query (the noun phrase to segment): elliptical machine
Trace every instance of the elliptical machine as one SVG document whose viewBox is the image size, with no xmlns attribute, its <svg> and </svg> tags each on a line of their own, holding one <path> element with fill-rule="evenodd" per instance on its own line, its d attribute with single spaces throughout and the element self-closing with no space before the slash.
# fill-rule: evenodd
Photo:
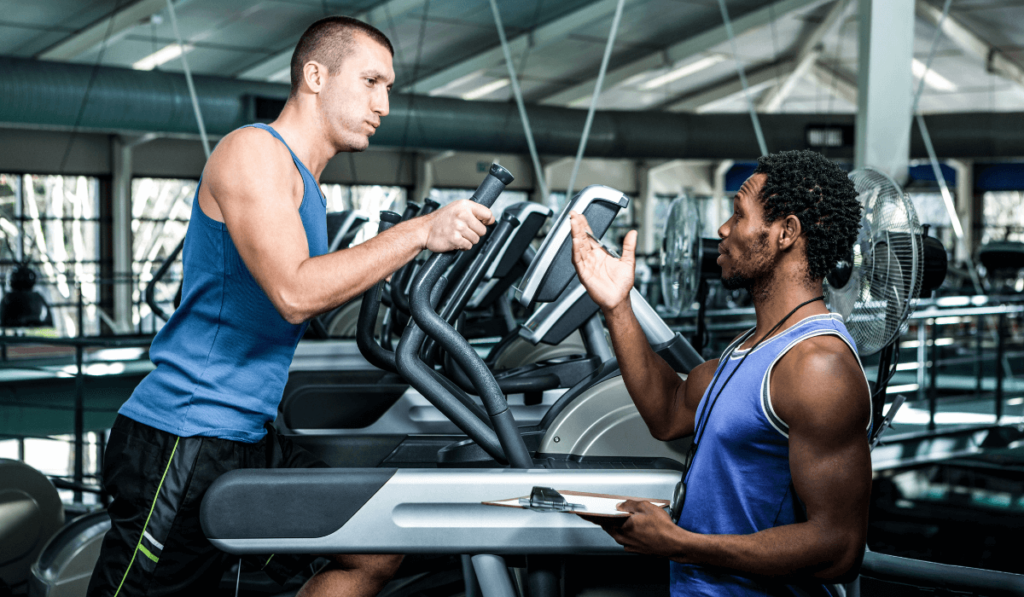
<svg viewBox="0 0 1024 597">
<path fill-rule="evenodd" d="M 434 309 L 447 282 L 444 272 L 455 258 L 454 254 L 433 255 L 413 282 L 411 294 L 412 322 L 407 326 L 394 357 L 400 373 L 471 438 L 440 451 L 437 469 L 364 469 L 233 471 L 214 483 L 203 502 L 202 517 L 204 530 L 215 546 L 233 553 L 283 552 L 348 553 L 356 552 L 478 554 L 472 563 L 486 595 L 493 590 L 512 590 L 506 570 L 493 554 L 623 554 L 621 547 L 596 526 L 572 516 L 554 516 L 533 511 L 487 507 L 480 502 L 528 494 L 535 485 L 618 495 L 639 495 L 670 500 L 682 476 L 677 463 L 665 458 L 622 458 L 614 464 L 601 458 L 575 459 L 531 454 L 496 379 L 476 352 Z M 420 360 L 420 347 L 429 335 L 467 372 L 487 411 L 483 417 L 447 379 Z M 681 337 L 650 326 L 661 350 L 683 367 L 701 362 Z M 571 279 L 568 251 L 561 260 L 549 260 L 554 277 L 539 267 L 537 271 L 549 279 L 547 290 L 556 298 Z M 486 205 L 494 200 L 510 176 L 495 168 L 476 195 Z M 538 251 L 559 251 L 570 238 L 554 235 Z M 562 407 L 554 417 L 563 423 L 577 418 L 586 411 Z M 503 220 L 494 230 L 496 240 L 506 233 L 510 223 Z M 569 432 L 568 426 L 556 427 L 547 434 Z M 657 318 L 652 309 L 643 319 Z M 615 436 L 617 424 L 606 430 Z"/>
</svg>

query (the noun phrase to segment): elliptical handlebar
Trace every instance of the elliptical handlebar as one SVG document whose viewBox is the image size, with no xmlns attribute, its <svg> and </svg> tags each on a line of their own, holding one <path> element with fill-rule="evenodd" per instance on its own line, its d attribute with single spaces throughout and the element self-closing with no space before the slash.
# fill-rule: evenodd
<svg viewBox="0 0 1024 597">
<path fill-rule="evenodd" d="M 444 273 L 459 256 L 455 251 L 431 256 L 415 278 L 409 294 L 412 318 L 416 325 L 408 326 L 397 350 L 397 365 L 408 381 L 429 399 L 494 458 L 508 461 L 514 468 L 531 468 L 533 462 L 520 434 L 500 388 L 483 361 L 465 339 L 436 313 L 435 297 L 440 297 L 447 282 Z M 484 422 L 476 419 L 465 405 L 452 400 L 452 393 L 438 382 L 436 373 L 417 358 L 421 341 L 428 334 L 462 366 L 477 387 L 486 408 L 493 430 L 485 426 Z M 470 199 L 489 208 L 513 178 L 507 170 L 493 163 L 489 173 Z M 495 238 L 492 244 L 496 246 L 512 232 L 514 219 L 503 218 L 492 234 Z M 491 443 L 493 438 L 497 440 L 497 455 Z"/>
<path fill-rule="evenodd" d="M 155 299 L 155 284 L 162 279 L 183 249 L 185 239 L 184 237 L 172 251 L 160 266 L 147 285 L 144 292 L 144 298 L 146 303 L 150 308 L 153 313 L 165 321 L 168 321 L 170 316 L 158 305 Z"/>
<path fill-rule="evenodd" d="M 465 272 L 458 278 L 454 277 L 457 281 L 454 288 L 448 293 L 443 307 L 440 314 L 443 320 L 449 324 L 453 325 L 459 313 L 464 309 L 472 294 L 483 277 L 486 270 L 497 257 L 502 248 L 508 241 L 512 233 L 521 223 L 513 214 L 504 214 L 498 224 L 481 242 L 484 246 Z M 421 353 L 428 362 L 433 362 L 437 344 L 433 339 L 428 339 Z"/>
<path fill-rule="evenodd" d="M 400 268 L 392 275 L 392 279 L 390 293 L 392 305 L 403 313 L 409 314 L 409 303 L 404 291 L 412 274 L 415 262 L 414 259 Z M 423 206 L 429 210 L 425 211 L 418 204 L 412 203 L 408 203 L 400 221 L 405 221 L 413 218 L 422 212 L 425 215 L 436 209 L 437 202 L 431 201 Z"/>
<path fill-rule="evenodd" d="M 398 372 L 394 352 L 381 347 L 374 339 L 374 332 L 378 312 L 383 292 L 384 281 L 380 280 L 363 294 L 358 318 L 356 334 L 357 346 L 364 357 L 373 365 L 381 369 L 394 373 Z M 402 221 L 402 217 L 397 213 L 390 211 L 381 211 L 378 234 L 382 233 Z"/>
</svg>

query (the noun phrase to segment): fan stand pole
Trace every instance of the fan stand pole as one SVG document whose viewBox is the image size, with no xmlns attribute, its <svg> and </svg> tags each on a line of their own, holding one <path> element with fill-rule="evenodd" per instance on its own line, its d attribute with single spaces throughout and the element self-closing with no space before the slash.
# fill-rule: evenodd
<svg viewBox="0 0 1024 597">
<path fill-rule="evenodd" d="M 873 423 L 872 436 L 874 436 L 882 420 L 888 382 L 890 365 L 899 340 L 898 337 L 891 342 L 883 347 L 880 354 L 876 382 L 873 396 L 872 397 L 872 419 Z"/>
</svg>

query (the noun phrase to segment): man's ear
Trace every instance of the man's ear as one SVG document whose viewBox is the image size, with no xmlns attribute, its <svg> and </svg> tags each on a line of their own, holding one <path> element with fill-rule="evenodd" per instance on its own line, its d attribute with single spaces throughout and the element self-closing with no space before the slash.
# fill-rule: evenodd
<svg viewBox="0 0 1024 597">
<path fill-rule="evenodd" d="M 323 65 L 314 61 L 308 61 L 303 67 L 303 81 L 312 93 L 318 94 L 323 88 L 326 82 L 326 77 L 328 73 L 328 69 Z"/>
<path fill-rule="evenodd" d="M 781 232 L 779 236 L 779 250 L 783 251 L 787 250 L 793 246 L 802 233 L 802 226 L 799 218 L 791 214 L 782 220 L 781 224 Z"/>
</svg>

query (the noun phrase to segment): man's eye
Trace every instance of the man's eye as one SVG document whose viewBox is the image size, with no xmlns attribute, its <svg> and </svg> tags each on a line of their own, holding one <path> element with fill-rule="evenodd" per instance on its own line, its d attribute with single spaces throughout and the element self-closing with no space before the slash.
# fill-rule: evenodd
<svg viewBox="0 0 1024 597">
<path fill-rule="evenodd" d="M 372 78 L 366 78 L 367 82 L 371 85 L 373 85 L 376 83 L 376 79 Z"/>
</svg>

